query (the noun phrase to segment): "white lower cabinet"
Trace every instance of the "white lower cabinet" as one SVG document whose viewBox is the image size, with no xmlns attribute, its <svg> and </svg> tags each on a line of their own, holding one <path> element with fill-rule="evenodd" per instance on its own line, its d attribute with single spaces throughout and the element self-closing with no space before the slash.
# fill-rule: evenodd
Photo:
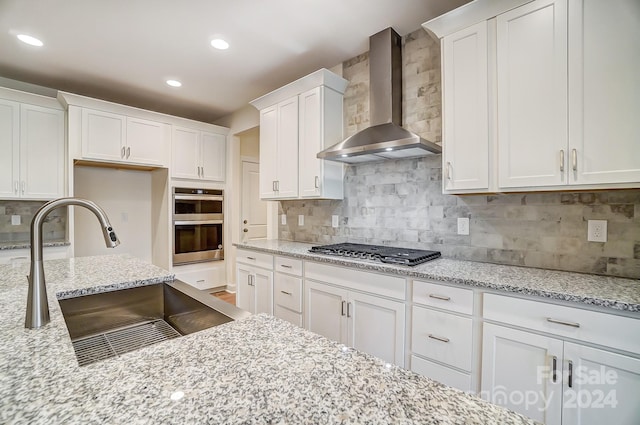
<svg viewBox="0 0 640 425">
<path fill-rule="evenodd" d="M 306 280 L 305 285 L 305 319 L 307 329 L 327 337 L 378 357 L 386 361 L 400 366 L 404 366 L 404 335 L 405 307 L 404 303 L 353 291 L 319 282 Z"/>
<path fill-rule="evenodd" d="M 255 314 L 262 313 L 273 314 L 273 272 L 270 270 L 238 263 L 236 276 L 237 280 L 237 294 L 236 305 L 240 308 Z"/>
<path fill-rule="evenodd" d="M 285 257 L 277 256 L 274 261 L 275 266 L 274 279 L 274 292 L 273 296 L 274 308 L 274 316 L 290 322 L 301 327 L 303 326 L 302 304 L 302 260 L 293 259 Z"/>
<path fill-rule="evenodd" d="M 538 302 L 488 294 L 485 298 L 485 320 L 501 317 L 505 325 L 489 323 L 483 324 L 482 396 L 489 401 L 507 407 L 545 424 L 640 424 L 640 405 L 637 398 L 640 393 L 640 358 L 637 350 L 640 320 Z M 609 323 L 601 339 L 612 345 L 611 349 L 592 347 L 562 339 L 570 331 L 578 338 L 581 333 L 589 337 L 578 339 L 598 343 L 599 325 Z M 552 326 L 546 332 L 558 331 L 549 336 L 510 327 L 521 326 L 529 322 L 532 329 L 544 326 Z M 626 355 L 614 351 L 628 347 L 634 355 Z M 621 336 L 626 333 L 636 335 L 631 341 Z M 509 317 L 504 313 L 509 310 L 519 312 Z"/>
</svg>

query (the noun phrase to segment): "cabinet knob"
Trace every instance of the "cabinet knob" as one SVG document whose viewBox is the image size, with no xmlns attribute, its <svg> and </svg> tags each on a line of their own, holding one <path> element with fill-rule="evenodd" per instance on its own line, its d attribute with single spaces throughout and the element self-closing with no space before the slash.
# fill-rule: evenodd
<svg viewBox="0 0 640 425">
<path fill-rule="evenodd" d="M 243 220 L 243 224 L 248 224 L 248 220 Z"/>
<path fill-rule="evenodd" d="M 246 229 L 245 227 L 243 230 L 244 233 L 247 233 L 248 231 L 247 227 Z"/>
</svg>

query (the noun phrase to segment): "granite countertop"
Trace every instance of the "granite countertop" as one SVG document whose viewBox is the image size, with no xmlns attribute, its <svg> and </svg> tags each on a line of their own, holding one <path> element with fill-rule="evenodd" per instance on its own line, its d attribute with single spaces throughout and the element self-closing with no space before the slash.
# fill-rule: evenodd
<svg viewBox="0 0 640 425">
<path fill-rule="evenodd" d="M 360 269 L 394 274 L 419 279 L 431 279 L 456 284 L 535 296 L 602 307 L 629 312 L 640 312 L 640 280 L 513 266 L 440 258 L 414 267 L 398 265 L 312 253 L 308 251 L 314 244 L 275 240 L 257 240 L 252 242 L 233 244 L 238 247 L 332 264 L 352 267 Z"/>
<path fill-rule="evenodd" d="M 78 367 L 56 296 L 66 296 L 155 283 L 172 280 L 173 276 L 166 271 L 127 256 L 105 256 L 45 261 L 51 321 L 44 329 L 24 330 L 28 264 L 0 266 L 0 340 L 0 423 L 23 424 L 221 424 L 261 423 L 316 424 L 320 423 L 425 424 L 521 424 L 533 422 L 517 414 L 403 369 L 387 365 L 382 361 L 270 316 L 258 315 L 175 339 L 83 367 Z"/>
<path fill-rule="evenodd" d="M 18 242 L 14 241 L 12 242 L 0 242 L 0 250 L 30 249 L 30 242 Z M 71 243 L 67 241 L 49 241 L 43 243 L 43 247 L 48 247 L 69 246 Z"/>
</svg>

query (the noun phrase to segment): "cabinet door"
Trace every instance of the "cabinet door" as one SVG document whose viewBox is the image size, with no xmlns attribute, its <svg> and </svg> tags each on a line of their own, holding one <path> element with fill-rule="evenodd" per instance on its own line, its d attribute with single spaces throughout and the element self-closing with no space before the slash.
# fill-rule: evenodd
<svg viewBox="0 0 640 425">
<path fill-rule="evenodd" d="M 277 117 L 278 113 L 277 105 L 260 110 L 260 199 L 272 199 L 276 198 L 275 183 L 277 179 L 276 170 L 277 147 L 278 133 L 278 121 Z"/>
<path fill-rule="evenodd" d="M 298 118 L 299 114 L 298 107 L 298 95 L 288 100 L 278 104 L 278 119 L 277 124 L 278 128 L 276 164 L 277 186 L 277 198 L 296 198 L 298 194 Z"/>
<path fill-rule="evenodd" d="M 474 189 L 489 190 L 488 82 L 488 67 L 487 22 L 482 22 L 443 38 L 442 44 L 443 54 L 443 94 L 444 98 L 443 127 L 443 189 L 449 191 Z"/>
<path fill-rule="evenodd" d="M 238 307 L 251 313 L 256 313 L 255 294 L 255 286 L 253 286 L 253 280 L 252 269 L 242 265 L 238 264 L 237 268 L 236 277 L 237 296 L 236 302 Z"/>
<path fill-rule="evenodd" d="M 640 122 L 638 118 L 640 111 L 640 79 L 637 72 L 640 67 L 640 26 L 638 22 L 640 14 L 640 3 L 636 0 L 620 0 L 612 2 L 593 0 L 570 0 L 569 7 L 569 124 L 570 157 L 569 168 L 570 182 L 578 184 L 621 183 L 640 182 Z"/>
<path fill-rule="evenodd" d="M 305 281 L 305 325 L 308 330 L 324 336 L 332 340 L 346 344 L 348 343 L 346 313 L 348 291 L 312 281 Z"/>
<path fill-rule="evenodd" d="M 562 341 L 530 333 L 485 323 L 483 327 L 482 384 L 482 397 L 491 402 L 508 408 L 547 425 L 559 425 L 561 420 L 562 396 L 562 365 L 563 345 Z M 556 367 L 554 372 L 554 362 Z"/>
<path fill-rule="evenodd" d="M 54 199 L 64 195 L 65 164 L 64 133 L 64 111 L 55 109 L 23 104 L 21 108 L 20 119 L 20 153 L 21 197 L 36 199 Z"/>
<path fill-rule="evenodd" d="M 564 342 L 564 358 L 565 366 L 562 420 L 563 425 L 635 424 L 640 423 L 640 404 L 638 398 L 640 391 L 640 359 L 630 357 L 580 345 Z M 571 362 L 571 382 L 569 382 L 568 362 Z"/>
<path fill-rule="evenodd" d="M 0 198 L 14 198 L 19 197 L 19 154 L 20 132 L 20 104 L 15 102 L 0 99 L 0 152 L 3 152 L 0 156 Z"/>
<path fill-rule="evenodd" d="M 393 364 L 404 367 L 404 339 L 405 317 L 405 307 L 404 303 L 392 301 L 369 295 L 350 292 L 347 311 L 349 327 L 349 345 L 357 349 L 373 355 Z"/>
<path fill-rule="evenodd" d="M 199 158 L 200 157 L 199 132 L 195 130 L 178 127 L 173 127 L 172 134 L 172 164 L 171 175 L 175 178 L 199 179 Z"/>
<path fill-rule="evenodd" d="M 226 137 L 225 135 L 203 132 L 201 134 L 201 156 L 202 172 L 201 177 L 206 180 L 217 181 L 225 181 L 225 169 Z"/>
<path fill-rule="evenodd" d="M 126 147 L 125 160 L 131 162 L 154 165 L 165 165 L 165 154 L 167 147 L 167 126 L 163 123 L 135 118 L 127 117 Z"/>
<path fill-rule="evenodd" d="M 299 182 L 300 196 L 305 197 L 314 197 L 320 194 L 323 161 L 316 157 L 317 153 L 323 150 L 322 143 L 323 138 L 322 125 L 323 116 L 322 115 L 323 93 L 320 88 L 316 88 L 299 95 Z"/>
<path fill-rule="evenodd" d="M 260 269 L 255 269 L 254 274 L 255 303 L 255 314 L 262 313 L 273 314 L 273 272 Z"/>
<path fill-rule="evenodd" d="M 567 29 L 565 0 L 537 0 L 497 16 L 497 72 L 498 172 L 500 188 L 515 188 L 531 186 L 550 186 L 566 184 L 566 166 L 561 161 L 564 155 L 566 163 L 568 141 L 567 130 Z"/>
<path fill-rule="evenodd" d="M 83 158 L 92 159 L 116 161 L 120 162 L 125 160 L 126 120 L 125 116 L 83 108 L 82 113 L 82 154 Z"/>
</svg>

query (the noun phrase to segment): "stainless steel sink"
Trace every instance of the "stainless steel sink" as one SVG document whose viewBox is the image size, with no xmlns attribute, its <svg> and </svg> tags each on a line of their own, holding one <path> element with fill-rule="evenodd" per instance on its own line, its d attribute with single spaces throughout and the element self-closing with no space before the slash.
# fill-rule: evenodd
<svg viewBox="0 0 640 425">
<path fill-rule="evenodd" d="M 198 290 L 181 281 L 176 281 L 59 300 L 62 312 L 79 362 L 81 366 L 119 355 L 170 339 L 189 334 L 248 316 L 250 313 Z"/>
</svg>

